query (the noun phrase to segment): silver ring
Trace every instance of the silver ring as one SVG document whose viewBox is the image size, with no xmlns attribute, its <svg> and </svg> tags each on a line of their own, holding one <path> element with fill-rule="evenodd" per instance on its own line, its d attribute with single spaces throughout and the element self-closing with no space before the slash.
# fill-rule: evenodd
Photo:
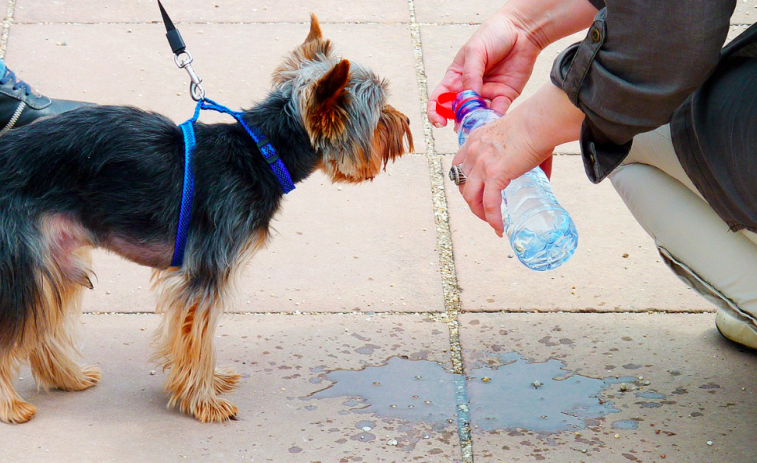
<svg viewBox="0 0 757 463">
<path fill-rule="evenodd" d="M 467 178 L 462 169 L 462 164 L 452 166 L 449 172 L 449 178 L 458 186 L 466 182 Z"/>
</svg>

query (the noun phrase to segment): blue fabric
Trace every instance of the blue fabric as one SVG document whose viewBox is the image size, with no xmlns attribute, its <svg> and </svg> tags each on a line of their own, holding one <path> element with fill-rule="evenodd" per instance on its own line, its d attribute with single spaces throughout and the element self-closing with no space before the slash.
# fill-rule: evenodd
<svg viewBox="0 0 757 463">
<path fill-rule="evenodd" d="M 257 128 L 248 126 L 242 118 L 243 113 L 231 110 L 227 107 L 206 98 L 199 101 L 198 105 L 201 109 L 212 110 L 230 115 L 234 117 L 256 143 L 264 157 L 269 163 L 283 189 L 285 194 L 295 189 L 289 173 L 286 167 L 278 156 L 274 148 L 263 134 Z"/>
<path fill-rule="evenodd" d="M 295 189 L 288 170 L 277 154 L 274 148 L 267 139 L 257 128 L 248 126 L 242 118 L 242 112 L 233 111 L 226 107 L 208 99 L 201 99 L 197 104 L 193 117 L 179 125 L 183 133 L 185 150 L 185 159 L 183 189 L 178 228 L 175 243 L 175 248 L 171 266 L 176 267 L 182 266 L 185 253 L 186 243 L 188 236 L 194 189 L 194 175 L 192 165 L 192 154 L 196 144 L 195 134 L 193 125 L 199 117 L 201 109 L 212 110 L 233 116 L 256 143 L 263 156 L 271 167 L 283 189 L 285 194 Z"/>
<path fill-rule="evenodd" d="M 180 125 L 184 136 L 185 154 L 184 179 L 179 221 L 175 243 L 175 249 L 171 266 L 178 267 L 182 265 L 184 256 L 190 221 L 194 189 L 194 175 L 192 165 L 192 155 L 196 142 L 193 125 L 199 114 L 198 109 L 194 117 Z"/>
</svg>

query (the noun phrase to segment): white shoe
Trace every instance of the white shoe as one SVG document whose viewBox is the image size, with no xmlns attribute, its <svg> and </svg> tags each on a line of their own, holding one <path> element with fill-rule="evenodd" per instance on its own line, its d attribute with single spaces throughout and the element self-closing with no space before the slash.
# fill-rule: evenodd
<svg viewBox="0 0 757 463">
<path fill-rule="evenodd" d="M 757 325 L 748 320 L 743 319 L 728 311 L 719 308 L 716 315 L 716 326 L 719 332 L 726 338 L 736 343 L 753 349 L 757 349 Z"/>
</svg>

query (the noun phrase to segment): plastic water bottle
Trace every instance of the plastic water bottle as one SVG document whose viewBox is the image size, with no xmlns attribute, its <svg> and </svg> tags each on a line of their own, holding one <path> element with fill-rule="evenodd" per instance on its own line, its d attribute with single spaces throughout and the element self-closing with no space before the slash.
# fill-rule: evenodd
<svg viewBox="0 0 757 463">
<path fill-rule="evenodd" d="M 501 209 L 505 231 L 512 247 L 519 260 L 530 269 L 538 271 L 550 270 L 558 267 L 571 258 L 578 244 L 578 235 L 573 221 L 565 209 L 560 206 L 553 193 L 549 181 L 541 168 L 537 167 L 512 181 L 502 192 Z M 467 90 L 458 94 L 452 105 L 456 121 L 459 125 L 458 134 L 459 145 L 463 145 L 472 131 L 499 118 L 502 115 L 487 107 L 486 103 L 475 91 Z"/>
</svg>

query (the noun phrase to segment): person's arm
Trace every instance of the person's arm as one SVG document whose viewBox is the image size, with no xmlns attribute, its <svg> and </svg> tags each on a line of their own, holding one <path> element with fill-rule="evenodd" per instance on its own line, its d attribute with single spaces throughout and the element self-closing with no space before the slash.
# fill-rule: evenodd
<svg viewBox="0 0 757 463">
<path fill-rule="evenodd" d="M 429 121 L 437 127 L 445 126 L 447 122 L 445 118 L 436 113 L 436 102 L 439 95 L 446 92 L 457 92 L 467 89 L 473 90 L 492 101 L 492 107 L 502 113 L 506 112 L 513 100 L 519 96 L 530 76 L 537 56 L 549 44 L 559 39 L 588 27 L 598 10 L 589 0 L 512 0 L 484 22 L 481 26 L 458 52 L 440 84 L 435 89 L 429 98 L 428 111 Z"/>
<path fill-rule="evenodd" d="M 500 208 L 502 191 L 511 180 L 519 177 L 552 156 L 555 146 L 578 139 L 584 114 L 570 102 L 565 92 L 548 82 L 535 94 L 501 118 L 472 132 L 453 160 L 453 165 L 460 165 L 468 180 L 459 189 L 474 214 L 491 225 L 500 237 L 504 232 Z"/>
</svg>

